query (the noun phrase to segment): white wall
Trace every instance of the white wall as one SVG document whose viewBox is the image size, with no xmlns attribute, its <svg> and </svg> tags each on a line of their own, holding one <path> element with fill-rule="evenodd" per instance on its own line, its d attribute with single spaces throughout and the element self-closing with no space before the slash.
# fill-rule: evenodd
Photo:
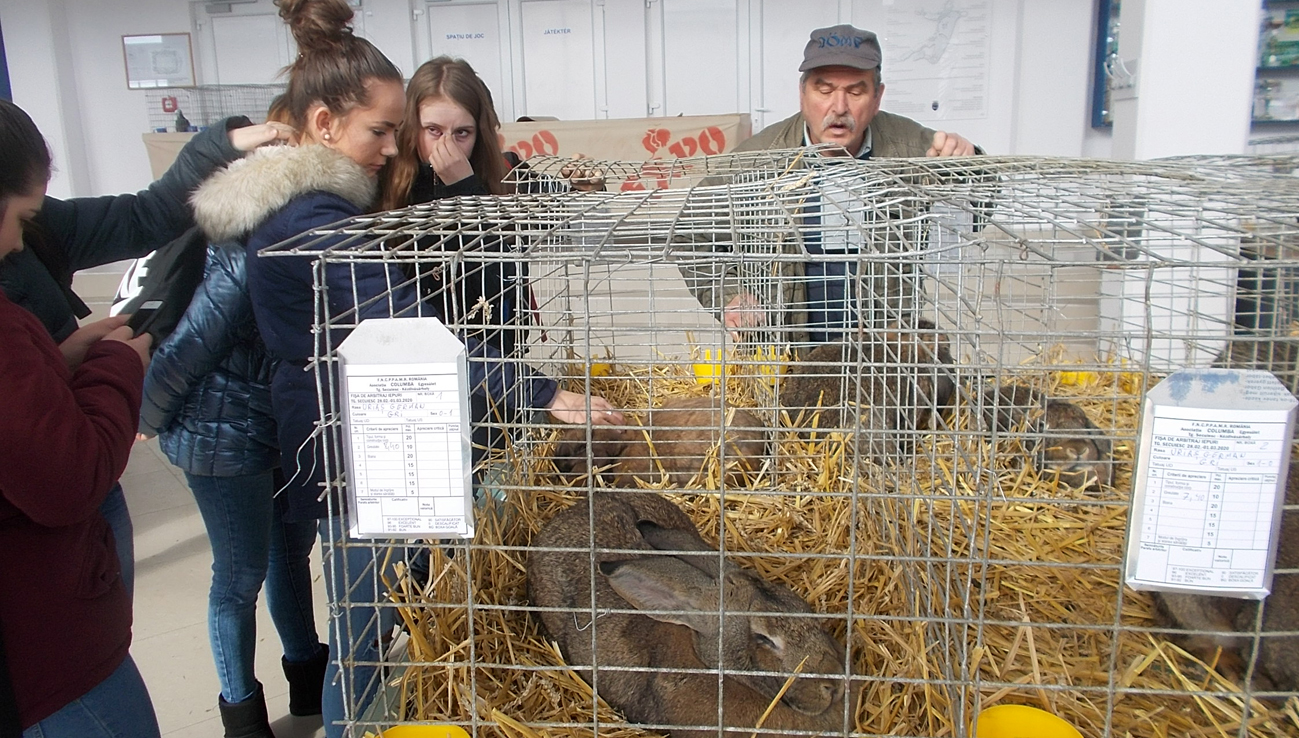
<svg viewBox="0 0 1299 738">
<path fill-rule="evenodd" d="M 543 11 L 552 3 L 590 7 L 590 63 L 592 67 L 595 117 L 637 117 L 689 111 L 706 101 L 725 99 L 752 115 L 757 129 L 797 110 L 796 68 L 811 26 L 837 21 L 882 31 L 889 7 L 910 0 L 709 0 L 702 10 L 686 0 L 496 0 L 502 90 L 494 90 L 504 118 L 545 110 L 549 101 L 526 98 L 528 69 L 522 68 L 522 5 L 526 2 Z M 188 31 L 194 34 L 197 72 L 202 82 L 215 82 L 217 72 L 210 25 L 202 4 L 175 0 L 0 0 L 0 11 L 16 101 L 31 112 L 53 145 L 60 169 L 52 191 L 62 195 L 87 195 L 137 190 L 150 180 L 141 134 L 148 129 L 143 93 L 125 87 L 120 38 L 124 34 Z M 1088 128 L 1094 0 L 990 0 L 991 16 L 986 114 L 976 118 L 946 120 L 938 125 L 964 134 L 993 153 L 1106 155 L 1110 137 Z M 461 0 L 429 4 L 422 0 L 362 0 L 357 30 L 377 44 L 407 74 L 437 49 L 428 21 L 428 9 L 461 4 Z M 234 6 L 234 13 L 272 14 L 270 0 Z M 706 11 L 712 20 L 706 28 L 691 27 L 689 17 Z M 902 88 L 889 78 L 889 40 L 884 39 L 886 79 L 895 95 Z M 710 33 L 727 35 L 724 44 L 701 43 Z M 274 61 L 265 63 L 267 82 L 278 70 Z"/>
<path fill-rule="evenodd" d="M 1135 73 L 1135 85 L 1128 94 L 1114 96 L 1114 156 L 1138 159 L 1190 154 L 1241 154 L 1249 137 L 1252 98 L 1257 57 L 1259 5 L 1256 0 L 1125 0 L 1122 10 L 1119 55 L 1127 67 Z M 1193 62 L 1205 49 L 1213 49 L 1211 62 Z"/>
</svg>

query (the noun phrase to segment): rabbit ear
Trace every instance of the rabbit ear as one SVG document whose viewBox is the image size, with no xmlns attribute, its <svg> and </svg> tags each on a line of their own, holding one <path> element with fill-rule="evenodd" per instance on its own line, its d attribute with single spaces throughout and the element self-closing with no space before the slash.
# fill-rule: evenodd
<svg viewBox="0 0 1299 738">
<path fill-rule="evenodd" d="M 645 612 L 646 616 L 660 621 L 687 626 L 696 631 L 709 630 L 708 621 L 714 621 L 711 630 L 715 631 L 719 597 L 718 582 L 697 568 L 673 557 L 656 556 L 645 558 L 601 563 L 600 568 L 617 594 L 637 609 L 644 610 L 687 611 L 672 613 Z"/>
<path fill-rule="evenodd" d="M 695 567 L 716 580 L 720 575 L 722 563 L 721 556 L 717 550 L 710 547 L 692 531 L 674 528 L 667 528 L 650 521 L 639 521 L 637 527 L 643 538 L 650 546 L 657 550 L 677 552 L 698 552 L 705 555 L 679 555 L 677 558 Z"/>
</svg>

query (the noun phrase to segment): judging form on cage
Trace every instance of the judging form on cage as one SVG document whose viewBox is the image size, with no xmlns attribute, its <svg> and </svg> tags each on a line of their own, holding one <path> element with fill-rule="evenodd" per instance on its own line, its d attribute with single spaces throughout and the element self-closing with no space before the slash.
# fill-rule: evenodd
<svg viewBox="0 0 1299 738">
<path fill-rule="evenodd" d="M 1288 457 L 1289 439 L 1285 414 L 1162 407 L 1155 410 L 1148 451 L 1143 500 L 1133 500 L 1141 509 L 1138 558 L 1131 582 L 1206 590 L 1248 590 L 1266 586 L 1274 514 L 1282 459 Z"/>
<path fill-rule="evenodd" d="M 436 319 L 411 319 L 365 320 L 339 347 L 342 413 L 351 533 L 358 537 L 431 538 L 471 537 L 473 533 L 470 436 L 466 368 L 463 345 Z"/>
<path fill-rule="evenodd" d="M 461 419 L 456 374 L 360 374 L 348 372 L 348 405 L 353 464 L 350 482 L 355 492 L 357 523 L 362 530 L 396 534 L 419 532 L 462 534 L 467 527 L 464 499 L 464 471 L 461 464 Z"/>
</svg>

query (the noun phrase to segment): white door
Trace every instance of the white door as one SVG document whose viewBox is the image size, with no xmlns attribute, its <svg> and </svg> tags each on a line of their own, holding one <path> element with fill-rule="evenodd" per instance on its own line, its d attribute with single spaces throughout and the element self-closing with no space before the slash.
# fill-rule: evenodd
<svg viewBox="0 0 1299 738">
<path fill-rule="evenodd" d="M 753 121 L 754 133 L 799 111 L 798 91 L 799 67 L 802 61 L 803 52 L 812 30 L 839 24 L 839 0 L 802 0 L 796 3 L 785 0 L 762 0 L 760 41 L 755 48 L 755 64 L 760 65 L 761 72 L 754 75 L 758 88 L 757 98 L 754 102 Z"/>
<path fill-rule="evenodd" d="M 464 59 L 472 66 L 491 92 L 498 117 L 505 121 L 513 91 L 506 85 L 510 75 L 505 74 L 502 59 L 502 26 L 497 2 L 478 3 L 432 3 L 426 8 L 430 42 L 430 58 L 445 55 Z"/>
<path fill-rule="evenodd" d="M 743 108 L 740 99 L 738 44 L 740 31 L 736 0 L 663 0 L 661 4 L 663 16 L 664 115 L 704 115 L 740 112 Z"/>
<path fill-rule="evenodd" d="M 216 84 L 266 84 L 276 82 L 278 73 L 296 56 L 296 45 L 292 40 L 287 27 L 276 14 L 260 15 L 215 15 L 210 18 L 215 64 Z"/>
<path fill-rule="evenodd" d="M 565 120 L 595 119 L 597 107 L 595 83 L 595 53 L 592 0 L 522 0 L 521 17 L 523 97 L 521 115 L 538 116 L 553 116 Z"/>
</svg>

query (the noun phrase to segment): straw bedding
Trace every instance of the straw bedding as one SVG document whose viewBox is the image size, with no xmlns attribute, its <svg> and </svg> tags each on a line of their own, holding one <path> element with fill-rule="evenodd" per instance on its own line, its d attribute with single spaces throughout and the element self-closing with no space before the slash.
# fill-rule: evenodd
<svg viewBox="0 0 1299 738">
<path fill-rule="evenodd" d="M 714 544 L 723 534 L 729 556 L 802 594 L 817 610 L 832 615 L 830 629 L 843 642 L 847 612 L 855 617 L 849 641 L 854 682 L 848 694 L 854 730 L 867 735 L 942 736 L 964 734 L 976 711 L 1002 703 L 1028 704 L 1054 712 L 1088 735 L 1181 736 L 1237 736 L 1244 702 L 1239 689 L 1156 633 L 1151 599 L 1119 586 L 1142 376 L 1117 372 L 1035 372 L 1052 396 L 1073 397 L 1099 426 L 1117 436 L 1115 485 L 1100 492 L 1071 489 L 1035 472 L 1014 439 L 990 444 L 966 409 L 957 407 L 954 432 L 926 435 L 907 464 L 889 468 L 854 462 L 850 441 L 838 434 L 780 435 L 774 459 L 751 485 L 780 494 L 717 493 L 717 464 L 701 473 L 697 490 L 670 494 Z M 400 678 L 406 720 L 478 723 L 481 734 L 507 736 L 589 736 L 597 719 L 601 736 L 653 735 L 625 724 L 563 662 L 526 610 L 525 545 L 548 518 L 578 497 L 551 474 L 543 442 L 540 454 L 512 456 L 508 501 L 480 514 L 479 534 L 468 557 L 434 547 L 430 581 L 416 582 L 404 575 L 390 584 L 411 633 L 408 656 L 415 663 Z M 591 388 L 622 407 L 645 408 L 671 395 L 710 393 L 717 385 L 699 384 L 688 365 L 629 370 L 618 366 L 591 379 Z M 1247 736 L 1299 735 L 1299 697 L 1285 703 L 1253 701 Z M 727 400 L 738 405 L 765 406 L 771 376 L 727 377 Z M 824 493 L 847 493 L 856 486 L 859 500 Z M 469 608 L 466 558 L 474 596 Z M 806 554 L 794 557 L 762 556 L 773 552 Z"/>
</svg>

